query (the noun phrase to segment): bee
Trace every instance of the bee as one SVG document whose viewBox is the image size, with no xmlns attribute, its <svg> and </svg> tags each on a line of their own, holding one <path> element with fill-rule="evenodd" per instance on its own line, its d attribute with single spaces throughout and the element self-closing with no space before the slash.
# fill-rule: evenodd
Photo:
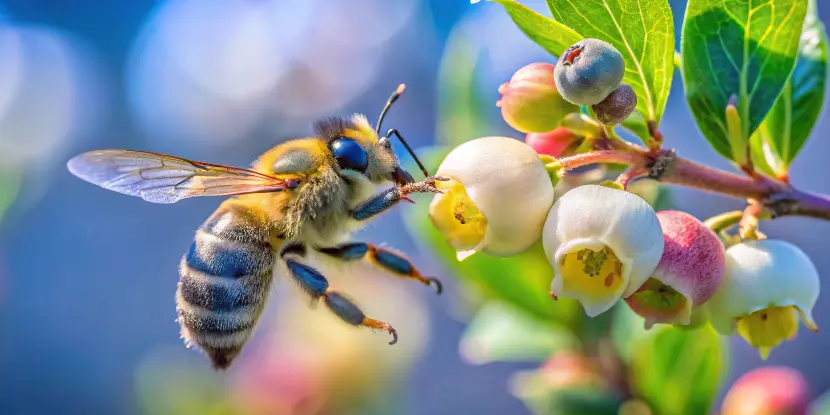
<svg viewBox="0 0 830 415">
<path fill-rule="evenodd" d="M 424 276 L 401 254 L 365 242 L 346 242 L 350 233 L 358 229 L 370 219 L 404 201 L 413 193 L 440 193 L 435 181 L 447 179 L 430 176 L 409 145 L 397 130 L 391 128 L 385 136 L 380 136 L 380 127 L 387 112 L 405 89 L 402 83 L 385 104 L 374 130 L 365 116 L 359 114 L 346 118 L 333 117 L 317 122 L 314 136 L 290 140 L 277 145 L 260 156 L 250 169 L 200 162 L 163 154 L 128 150 L 95 150 L 73 157 L 67 165 L 70 172 L 81 179 L 109 190 L 141 198 L 148 202 L 167 204 L 194 197 L 229 196 L 197 230 L 191 246 L 181 259 L 175 300 L 181 336 L 187 346 L 202 349 L 216 370 L 228 368 L 250 337 L 262 313 L 275 274 L 288 274 L 313 301 L 323 300 L 327 308 L 346 323 L 388 332 L 392 337 L 390 344 L 397 343 L 397 332 L 390 324 L 369 317 L 347 296 L 330 288 L 326 277 L 308 262 L 310 250 L 339 261 L 366 261 L 394 275 L 411 279 L 441 291 L 440 280 Z M 403 168 L 392 148 L 391 136 L 397 137 L 419 166 L 426 179 L 418 182 Z M 395 186 L 378 191 L 377 187 L 390 182 Z"/>
</svg>

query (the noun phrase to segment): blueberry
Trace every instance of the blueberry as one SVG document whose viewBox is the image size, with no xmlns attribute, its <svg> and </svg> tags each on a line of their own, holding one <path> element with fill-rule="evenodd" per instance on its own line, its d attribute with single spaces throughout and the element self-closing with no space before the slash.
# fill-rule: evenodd
<svg viewBox="0 0 830 415">
<path fill-rule="evenodd" d="M 557 88 L 564 99 L 576 105 L 592 105 L 600 103 L 619 86 L 624 74 L 625 68 L 623 57 L 618 50 L 608 43 L 597 39 L 587 38 L 568 48 L 560 57 L 556 65 L 555 78 Z"/>
<path fill-rule="evenodd" d="M 630 86 L 626 84 L 622 84 L 601 102 L 592 106 L 592 108 L 596 114 L 597 120 L 606 125 L 612 125 L 617 124 L 623 121 L 632 113 L 636 106 L 637 102 L 636 94 Z"/>
</svg>

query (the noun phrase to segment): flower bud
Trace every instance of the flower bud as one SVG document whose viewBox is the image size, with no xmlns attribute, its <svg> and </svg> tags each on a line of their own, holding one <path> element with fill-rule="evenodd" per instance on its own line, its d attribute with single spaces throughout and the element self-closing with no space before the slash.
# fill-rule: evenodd
<svg viewBox="0 0 830 415">
<path fill-rule="evenodd" d="M 437 187 L 445 192 L 435 195 L 430 206 L 430 217 L 435 227 L 444 234 L 451 246 L 457 250 L 459 261 L 476 252 L 481 252 L 500 257 L 512 256 L 527 249 L 540 237 L 545 218 L 553 202 L 553 183 L 537 153 L 528 145 L 512 138 L 502 137 L 484 137 L 463 143 L 452 151 L 444 160 L 435 174 L 451 180 L 438 182 Z"/>
<path fill-rule="evenodd" d="M 550 131 L 558 126 L 566 114 L 578 111 L 578 107 L 565 101 L 560 95 L 556 87 L 554 79 L 554 65 L 547 63 L 532 63 L 518 70 L 513 76 L 510 81 L 500 86 L 499 92 L 502 96 L 497 104 L 501 109 L 503 118 L 512 128 L 527 133 L 541 133 Z"/>
<path fill-rule="evenodd" d="M 819 277 L 816 269 L 805 253 L 795 246 L 785 241 L 767 239 L 741 242 L 728 248 L 725 253 L 725 271 L 722 285 L 707 305 L 712 325 L 720 332 L 727 335 L 732 334 L 735 330 L 760 352 L 765 360 L 771 349 L 785 340 L 793 338 L 797 333 L 799 316 L 806 326 L 814 331 L 818 330 L 811 313 L 819 294 Z"/>
<path fill-rule="evenodd" d="M 560 157 L 565 149 L 573 143 L 579 138 L 569 130 L 563 127 L 558 127 L 551 131 L 546 133 L 530 133 L 526 135 L 525 142 L 539 154 L 544 155 L 549 155 L 555 157 Z"/>
<path fill-rule="evenodd" d="M 602 379 L 598 372 L 596 365 L 586 355 L 575 351 L 564 350 L 555 353 L 544 362 L 540 368 L 540 374 L 550 388 L 554 389 L 583 386 L 586 387 L 595 387 L 601 385 Z"/>
<path fill-rule="evenodd" d="M 685 212 L 675 211 L 661 211 L 656 214 L 662 229 L 664 241 L 664 249 L 662 257 L 651 277 L 639 290 L 625 300 L 634 312 L 644 317 L 647 329 L 656 323 L 663 323 L 689 325 L 691 318 L 692 310 L 707 302 L 720 287 L 724 270 L 724 248 L 717 236 L 699 220 Z"/>
<path fill-rule="evenodd" d="M 571 190 L 558 199 L 550 211 L 542 234 L 546 254 L 556 273 L 550 288 L 555 296 L 573 297 L 581 302 L 588 316 L 593 317 L 613 307 L 620 298 L 629 296 L 639 289 L 652 274 L 663 255 L 663 235 L 656 215 L 651 206 L 638 196 L 625 191 L 597 185 L 584 185 Z"/>
<path fill-rule="evenodd" d="M 787 367 L 763 367 L 751 371 L 740 377 L 732 386 L 727 393 L 722 406 L 722 415 L 806 415 L 810 400 L 810 389 L 808 383 L 798 371 Z"/>
</svg>

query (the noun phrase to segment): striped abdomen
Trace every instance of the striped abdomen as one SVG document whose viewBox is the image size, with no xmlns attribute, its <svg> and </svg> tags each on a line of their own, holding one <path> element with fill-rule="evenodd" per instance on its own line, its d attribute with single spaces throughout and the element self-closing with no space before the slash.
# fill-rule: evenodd
<svg viewBox="0 0 830 415">
<path fill-rule="evenodd" d="M 191 248 L 183 257 L 180 268 L 180 279 L 176 296 L 177 308 L 182 337 L 188 345 L 197 345 L 209 356 L 214 367 L 223 369 L 229 366 L 250 336 L 264 307 L 272 280 L 273 267 L 275 254 L 270 243 L 268 218 L 263 214 L 232 199 L 223 203 L 198 230 Z"/>
</svg>

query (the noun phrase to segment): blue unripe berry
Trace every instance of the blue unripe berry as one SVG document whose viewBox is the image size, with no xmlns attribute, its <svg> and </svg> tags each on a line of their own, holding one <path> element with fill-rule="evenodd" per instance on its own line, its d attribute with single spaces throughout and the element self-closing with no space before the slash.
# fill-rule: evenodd
<svg viewBox="0 0 830 415">
<path fill-rule="evenodd" d="M 623 58 L 619 51 L 608 43 L 597 39 L 587 38 L 570 47 L 562 54 L 557 62 L 555 72 L 555 80 L 557 88 L 564 99 L 576 105 L 591 105 L 598 104 L 611 94 L 619 85 L 624 75 L 625 67 Z"/>
</svg>

